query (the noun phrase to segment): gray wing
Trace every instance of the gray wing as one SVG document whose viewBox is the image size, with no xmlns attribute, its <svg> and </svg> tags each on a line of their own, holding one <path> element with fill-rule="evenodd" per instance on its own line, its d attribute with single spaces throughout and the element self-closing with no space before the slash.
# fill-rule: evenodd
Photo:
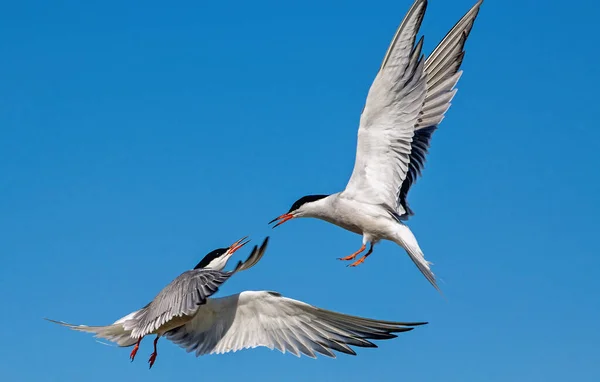
<svg viewBox="0 0 600 382">
<path fill-rule="evenodd" d="M 138 338 L 154 332 L 165 325 L 176 317 L 194 316 L 201 305 L 205 304 L 208 297 L 214 294 L 223 283 L 236 272 L 248 269 L 255 265 L 262 257 L 267 248 L 268 236 L 259 249 L 256 245 L 245 262 L 239 262 L 234 271 L 226 272 L 214 270 L 200 269 L 184 272 L 163 289 L 154 299 L 136 315 L 135 320 L 131 320 L 124 323 L 125 330 L 131 330 L 133 338 Z"/>
<path fill-rule="evenodd" d="M 409 331 L 415 326 L 426 323 L 407 323 L 383 321 L 346 315 L 318 308 L 299 301 L 283 297 L 276 292 L 258 291 L 247 291 L 239 294 L 217 299 L 211 299 L 207 304 L 202 306 L 196 316 L 186 324 L 165 334 L 166 338 L 198 356 L 206 354 L 218 354 L 261 346 L 279 350 L 283 353 L 290 352 L 297 356 L 302 354 L 315 358 L 316 352 L 331 357 L 336 357 L 334 351 L 356 355 L 351 346 L 364 347 L 377 347 L 370 340 L 381 340 L 395 338 L 395 333 Z"/>
<path fill-rule="evenodd" d="M 199 305 L 204 304 L 209 296 L 215 293 L 220 285 L 230 277 L 234 272 L 225 272 L 210 270 L 196 270 L 183 273 L 160 292 L 153 301 L 143 308 L 120 319 L 111 325 L 101 326 L 74 325 L 60 321 L 48 320 L 77 331 L 93 333 L 98 337 L 114 342 L 121 346 L 129 346 L 135 343 L 139 338 L 151 333 L 160 328 L 174 318 L 193 315 L 197 310 Z"/>
<path fill-rule="evenodd" d="M 383 205 L 400 214 L 398 203 L 398 193 L 408 171 L 413 137 L 417 120 L 422 109 L 426 94 L 426 76 L 424 72 L 424 61 L 421 53 L 423 38 L 415 44 L 417 34 L 423 18 L 427 4 L 427 0 L 416 0 L 403 20 L 394 37 L 377 75 L 369 91 L 359 125 L 355 164 L 351 177 L 341 196 L 369 203 Z"/>
<path fill-rule="evenodd" d="M 193 316 L 197 311 L 199 306 L 206 303 L 207 298 L 218 291 L 219 286 L 227 280 L 233 273 L 227 272 L 199 269 L 185 272 L 179 276 L 159 292 L 159 294 L 145 307 L 141 310 L 140 314 L 136 317 L 136 321 L 129 324 L 125 323 L 125 330 L 132 330 L 132 336 L 138 338 L 154 332 L 176 317 Z"/>
<path fill-rule="evenodd" d="M 427 78 L 427 87 L 425 100 L 415 127 L 415 131 L 411 145 L 407 176 L 403 182 L 398 195 L 399 211 L 403 220 L 414 214 L 407 203 L 407 195 L 412 185 L 421 174 L 426 158 L 432 134 L 443 119 L 457 90 L 455 87 L 462 73 L 460 69 L 465 52 L 464 46 L 473 26 L 483 0 L 480 0 L 458 21 L 426 60 L 424 66 L 424 71 Z"/>
</svg>

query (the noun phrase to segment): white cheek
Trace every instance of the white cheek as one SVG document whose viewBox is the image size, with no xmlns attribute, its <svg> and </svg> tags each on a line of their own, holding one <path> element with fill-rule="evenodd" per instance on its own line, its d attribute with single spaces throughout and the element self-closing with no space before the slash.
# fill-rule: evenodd
<svg viewBox="0 0 600 382">
<path fill-rule="evenodd" d="M 215 259 L 210 262 L 205 268 L 206 269 L 211 269 L 220 270 L 224 268 L 226 266 L 229 256 L 222 256 L 220 257 Z"/>
<path fill-rule="evenodd" d="M 314 209 L 312 205 L 305 205 L 299 209 L 295 215 L 295 217 L 310 217 L 313 215 L 314 211 Z"/>
</svg>

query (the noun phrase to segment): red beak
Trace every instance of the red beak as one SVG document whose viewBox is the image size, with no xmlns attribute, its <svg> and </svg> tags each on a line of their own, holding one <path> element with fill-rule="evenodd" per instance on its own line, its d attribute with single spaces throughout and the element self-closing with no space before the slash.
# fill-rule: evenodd
<svg viewBox="0 0 600 382">
<path fill-rule="evenodd" d="M 249 239 L 247 240 L 245 240 L 249 237 L 247 236 L 240 239 L 234 243 L 229 247 L 229 253 L 233 254 L 236 251 L 242 247 L 250 241 Z"/>
<path fill-rule="evenodd" d="M 290 214 L 291 213 L 288 213 L 281 215 L 278 217 L 269 222 L 269 224 L 271 224 L 277 221 L 277 223 L 271 228 L 274 228 L 294 218 L 294 215 Z"/>
</svg>

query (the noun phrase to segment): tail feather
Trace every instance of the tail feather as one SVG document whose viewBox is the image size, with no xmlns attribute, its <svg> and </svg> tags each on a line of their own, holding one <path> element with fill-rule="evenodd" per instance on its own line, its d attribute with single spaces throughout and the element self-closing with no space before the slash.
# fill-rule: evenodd
<svg viewBox="0 0 600 382">
<path fill-rule="evenodd" d="M 441 292 L 436 282 L 435 276 L 430 267 L 431 263 L 426 260 L 412 231 L 405 224 L 399 223 L 396 238 L 396 243 L 404 248 L 414 263 L 421 272 L 434 287 L 437 291 Z"/>
<path fill-rule="evenodd" d="M 105 326 L 98 326 L 76 325 L 71 324 L 46 318 L 46 320 L 69 328 L 73 330 L 95 334 L 95 338 L 101 338 L 116 343 L 122 347 L 126 347 L 134 345 L 137 341 L 137 339 L 131 337 L 131 332 L 124 329 L 122 323 L 117 323 Z"/>
</svg>

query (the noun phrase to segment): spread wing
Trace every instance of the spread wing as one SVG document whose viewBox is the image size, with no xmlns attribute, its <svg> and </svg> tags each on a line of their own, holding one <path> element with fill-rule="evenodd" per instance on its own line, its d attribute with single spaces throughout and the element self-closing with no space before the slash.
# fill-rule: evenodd
<svg viewBox="0 0 600 382">
<path fill-rule="evenodd" d="M 409 169 L 411 149 L 415 127 L 426 96 L 426 77 L 424 73 L 424 62 L 421 53 L 423 40 L 421 39 L 415 44 L 417 34 L 423 18 L 427 4 L 427 0 L 416 0 L 408 12 L 397 31 L 387 52 L 380 69 L 369 91 L 363 112 L 361 116 L 358 134 L 357 150 L 353 172 L 347 185 L 341 196 L 358 200 L 367 203 L 383 205 L 394 211 L 398 210 L 398 193 Z M 399 211 L 401 216 L 405 211 Z"/>
<path fill-rule="evenodd" d="M 124 329 L 132 331 L 132 336 L 138 338 L 153 332 L 174 318 L 185 316 L 193 316 L 197 311 L 199 307 L 207 302 L 207 298 L 217 292 L 220 285 L 238 271 L 249 269 L 261 259 L 266 249 L 268 242 L 268 236 L 259 249 L 256 245 L 245 262 L 239 262 L 234 271 L 228 272 L 206 269 L 196 269 L 185 272 L 175 279 L 160 292 L 151 303 L 142 309 L 135 319 L 124 323 Z"/>
<path fill-rule="evenodd" d="M 124 328 L 131 331 L 133 337 L 138 338 L 154 332 L 167 323 L 176 317 L 191 316 L 195 314 L 199 306 L 206 303 L 207 298 L 218 291 L 219 286 L 227 280 L 232 273 L 213 270 L 198 269 L 185 272 L 179 276 L 168 285 L 146 306 L 141 311 L 134 320 L 124 323 Z"/>
<path fill-rule="evenodd" d="M 397 337 L 393 333 L 412 330 L 412 326 L 420 325 L 425 323 L 406 323 L 382 321 L 346 315 L 321 309 L 296 300 L 286 298 L 275 292 L 259 291 L 248 291 L 219 299 L 211 299 L 207 304 L 202 306 L 196 316 L 186 324 L 165 334 L 166 338 L 198 356 L 206 354 L 218 354 L 261 346 L 279 350 L 283 353 L 290 352 L 297 356 L 302 354 L 315 358 L 316 352 L 331 357 L 336 357 L 332 350 L 349 354 L 356 354 L 350 346 L 367 347 L 377 347 L 370 340 L 383 340 Z"/>
<path fill-rule="evenodd" d="M 457 90 L 455 87 L 462 73 L 460 69 L 465 52 L 464 46 L 473 26 L 483 0 L 480 0 L 458 21 L 426 60 L 424 66 L 424 71 L 427 78 L 427 87 L 425 100 L 415 127 L 415 131 L 411 147 L 408 172 L 399 192 L 399 211 L 403 220 L 414 214 L 407 203 L 407 195 L 412 185 L 421 174 L 426 158 L 432 134 L 443 119 Z"/>
<path fill-rule="evenodd" d="M 432 135 L 444 116 L 456 91 L 455 87 L 462 73 L 459 69 L 464 55 L 464 45 L 479 11 L 481 0 L 455 25 L 423 64 L 421 57 L 422 38 L 415 46 L 416 37 L 427 5 L 426 0 L 416 0 L 398 29 L 369 92 L 360 122 L 356 158 L 352 175 L 342 195 L 372 204 L 381 204 L 398 214 L 401 219 L 406 219 L 413 214 L 406 200 L 410 188 L 422 171 Z"/>
</svg>

